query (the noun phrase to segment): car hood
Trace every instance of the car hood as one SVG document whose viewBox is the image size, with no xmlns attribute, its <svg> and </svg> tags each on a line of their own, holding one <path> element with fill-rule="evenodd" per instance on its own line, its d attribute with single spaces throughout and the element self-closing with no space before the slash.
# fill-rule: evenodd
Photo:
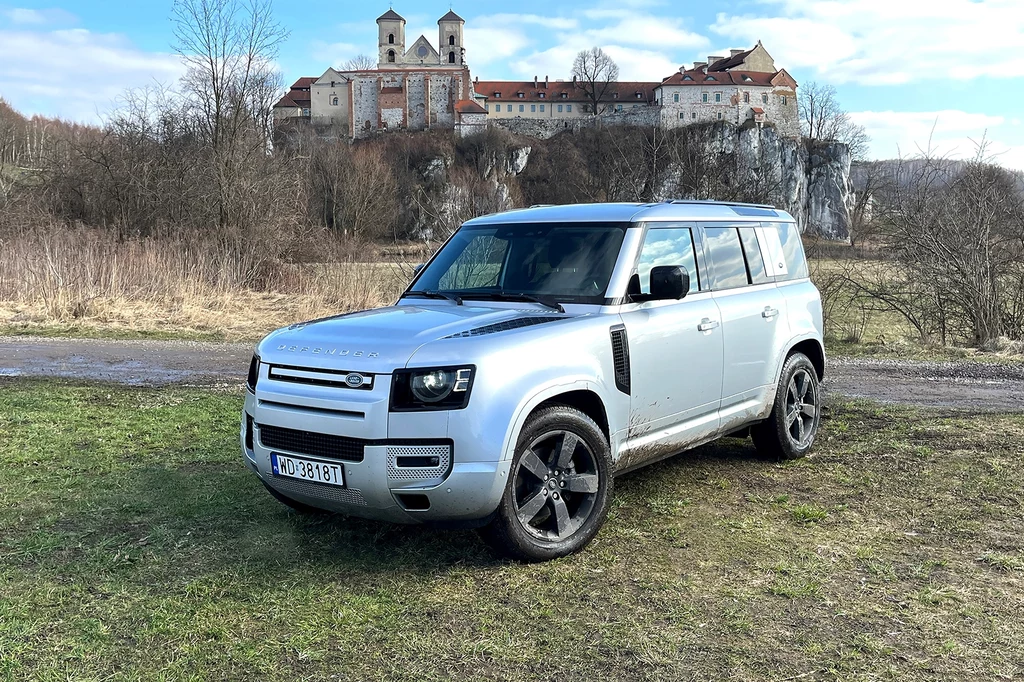
<svg viewBox="0 0 1024 682">
<path fill-rule="evenodd" d="M 388 373 L 407 364 L 411 356 L 424 344 L 482 327 L 525 317 L 566 317 L 554 311 L 503 307 L 467 305 L 401 305 L 381 308 L 296 324 L 273 332 L 260 343 L 257 351 L 264 363 L 379 373 Z"/>
</svg>

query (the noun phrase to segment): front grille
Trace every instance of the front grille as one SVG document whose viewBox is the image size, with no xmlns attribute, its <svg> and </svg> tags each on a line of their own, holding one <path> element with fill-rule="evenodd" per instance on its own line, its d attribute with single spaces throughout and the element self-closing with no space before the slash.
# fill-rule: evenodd
<svg viewBox="0 0 1024 682">
<path fill-rule="evenodd" d="M 445 444 L 434 445 L 387 445 L 387 467 L 389 480 L 418 480 L 437 478 L 445 475 L 448 471 L 451 460 L 451 445 Z M 407 462 L 417 465 L 434 461 L 438 464 L 431 466 L 402 466 Z"/>
<path fill-rule="evenodd" d="M 566 319 L 563 317 L 534 315 L 534 316 L 515 318 L 501 322 L 483 326 L 461 332 L 444 337 L 446 339 L 473 337 L 531 326 Z"/>
<path fill-rule="evenodd" d="M 266 482 L 287 496 L 291 493 L 309 497 L 329 500 L 342 503 L 365 506 L 366 502 L 363 496 L 359 490 L 289 479 L 282 477 L 268 477 Z"/>
<path fill-rule="evenodd" d="M 372 390 L 375 376 L 369 373 L 307 368 L 283 365 L 270 365 L 268 372 L 268 378 L 277 381 L 358 390 Z"/>
<path fill-rule="evenodd" d="M 361 462 L 364 458 L 364 448 L 369 442 L 359 439 L 290 429 L 276 426 L 262 425 L 259 430 L 261 443 L 266 448 L 330 459 L 336 459 L 355 462 Z"/>
</svg>

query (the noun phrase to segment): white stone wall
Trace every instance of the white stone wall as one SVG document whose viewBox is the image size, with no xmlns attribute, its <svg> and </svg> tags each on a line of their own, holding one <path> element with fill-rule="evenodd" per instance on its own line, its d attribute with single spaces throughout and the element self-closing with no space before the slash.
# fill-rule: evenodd
<svg viewBox="0 0 1024 682">
<path fill-rule="evenodd" d="M 779 129 L 780 133 L 787 137 L 796 137 L 799 131 L 795 96 L 792 90 L 785 87 L 779 88 L 768 86 L 739 86 L 731 84 L 719 86 L 663 86 L 659 89 L 663 109 L 661 118 L 662 124 L 667 127 L 676 127 L 700 123 L 723 121 L 735 125 L 741 125 L 753 117 L 752 108 L 760 108 L 765 111 L 766 121 Z M 721 94 L 721 102 L 715 102 L 715 93 Z M 702 100 L 705 93 L 709 96 L 707 104 Z M 750 101 L 743 101 L 745 93 Z"/>
<path fill-rule="evenodd" d="M 405 80 L 408 102 L 408 128 L 412 130 L 421 130 L 425 128 L 427 124 L 426 118 L 425 77 L 423 74 L 410 74 Z"/>
<path fill-rule="evenodd" d="M 452 93 L 457 94 L 455 84 L 455 77 L 446 75 L 430 74 L 429 100 L 430 125 L 453 126 L 455 121 L 452 109 Z"/>
<path fill-rule="evenodd" d="M 488 125 L 487 120 L 487 116 L 484 112 L 477 114 L 461 114 L 460 121 L 456 126 L 456 133 L 462 137 L 484 131 Z"/>
<path fill-rule="evenodd" d="M 362 137 L 378 129 L 378 83 L 376 78 L 368 77 L 358 77 L 353 84 L 353 118 L 355 137 Z"/>
<path fill-rule="evenodd" d="M 769 98 L 769 103 L 763 106 L 766 113 L 768 122 L 776 126 L 782 136 L 794 138 L 799 137 L 800 133 L 797 103 L 797 94 L 790 88 L 784 86 L 773 88 Z"/>
<path fill-rule="evenodd" d="M 403 109 L 398 108 L 381 109 L 380 117 L 382 122 L 387 129 L 398 129 L 402 127 L 404 116 Z"/>
</svg>

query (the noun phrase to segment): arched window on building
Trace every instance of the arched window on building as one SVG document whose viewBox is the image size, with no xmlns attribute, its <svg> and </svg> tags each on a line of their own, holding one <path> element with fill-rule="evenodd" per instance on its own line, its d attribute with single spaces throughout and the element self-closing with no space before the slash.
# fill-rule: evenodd
<svg viewBox="0 0 1024 682">
<path fill-rule="evenodd" d="M 395 63 L 396 61 L 396 54 L 394 50 L 389 50 L 387 54 L 387 61 L 390 63 Z"/>
<path fill-rule="evenodd" d="M 448 63 L 453 64 L 457 63 L 456 62 L 456 55 L 454 51 L 450 51 L 448 57 Z"/>
<path fill-rule="evenodd" d="M 453 46 L 456 44 L 455 37 L 454 35 L 450 35 L 448 41 L 449 46 Z"/>
<path fill-rule="evenodd" d="M 394 44 L 395 42 L 395 38 L 394 34 L 389 34 L 388 37 L 388 43 L 390 44 Z"/>
<path fill-rule="evenodd" d="M 336 96 L 335 95 L 332 99 L 332 104 L 333 106 L 337 106 L 339 103 L 339 98 Z"/>
</svg>

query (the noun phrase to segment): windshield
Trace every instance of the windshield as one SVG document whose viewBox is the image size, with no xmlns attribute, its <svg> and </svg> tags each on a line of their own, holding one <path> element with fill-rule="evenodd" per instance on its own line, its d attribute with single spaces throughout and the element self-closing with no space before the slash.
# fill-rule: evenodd
<svg viewBox="0 0 1024 682">
<path fill-rule="evenodd" d="M 555 302 L 602 303 L 627 226 L 613 223 L 589 224 L 560 224 L 541 224 L 488 225 L 461 229 L 443 248 L 424 270 L 407 292 L 441 292 L 467 299 L 511 297 L 517 295 L 533 296 Z"/>
</svg>

